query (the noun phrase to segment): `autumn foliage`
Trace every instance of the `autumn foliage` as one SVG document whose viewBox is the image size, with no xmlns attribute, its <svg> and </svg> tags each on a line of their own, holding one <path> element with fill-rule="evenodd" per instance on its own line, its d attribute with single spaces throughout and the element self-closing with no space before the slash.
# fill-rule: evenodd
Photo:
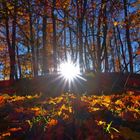
<svg viewBox="0 0 140 140">
<path fill-rule="evenodd" d="M 140 125 L 139 121 L 140 117 L 140 95 L 134 95 L 134 92 L 130 92 L 124 95 L 100 96 L 91 95 L 93 96 L 80 95 L 74 95 L 70 93 L 63 94 L 60 96 L 53 98 L 52 97 L 46 98 L 42 98 L 38 95 L 32 96 L 10 96 L 5 94 L 0 96 L 0 112 L 2 112 L 0 115 L 0 125 L 1 123 L 0 132 L 0 138 L 4 140 L 10 139 L 21 140 L 27 139 L 34 140 L 54 140 L 52 139 L 59 140 L 86 140 L 84 139 L 93 140 L 140 140 Z"/>
</svg>

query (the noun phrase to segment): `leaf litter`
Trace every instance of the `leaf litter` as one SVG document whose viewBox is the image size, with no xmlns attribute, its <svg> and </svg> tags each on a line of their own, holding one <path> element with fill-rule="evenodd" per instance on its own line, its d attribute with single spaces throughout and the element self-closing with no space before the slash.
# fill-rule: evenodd
<svg viewBox="0 0 140 140">
<path fill-rule="evenodd" d="M 0 139 L 5 140 L 9 139 L 20 140 L 28 139 L 32 140 L 54 140 L 52 139 L 59 140 L 114 140 L 140 140 L 140 95 L 127 94 L 117 95 L 104 96 L 88 95 L 75 95 L 71 93 L 66 93 L 56 97 L 49 97 L 43 98 L 37 95 L 31 96 L 32 95 L 24 96 L 18 96 L 0 95 Z"/>
</svg>

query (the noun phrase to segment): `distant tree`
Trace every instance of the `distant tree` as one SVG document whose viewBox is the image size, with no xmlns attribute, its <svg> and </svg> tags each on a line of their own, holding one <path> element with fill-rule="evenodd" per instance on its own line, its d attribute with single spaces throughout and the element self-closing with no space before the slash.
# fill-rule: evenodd
<svg viewBox="0 0 140 140">
<path fill-rule="evenodd" d="M 9 55 L 10 59 L 10 79 L 13 80 L 18 78 L 17 76 L 16 61 L 16 56 L 15 52 L 16 48 L 16 33 L 17 23 L 16 25 L 17 19 L 17 8 L 18 4 L 17 0 L 13 0 L 12 2 L 2 1 L 3 8 L 4 18 L 5 29 L 6 35 L 6 40 L 8 48 Z M 12 20 L 12 22 L 10 18 L 14 19 Z"/>
</svg>

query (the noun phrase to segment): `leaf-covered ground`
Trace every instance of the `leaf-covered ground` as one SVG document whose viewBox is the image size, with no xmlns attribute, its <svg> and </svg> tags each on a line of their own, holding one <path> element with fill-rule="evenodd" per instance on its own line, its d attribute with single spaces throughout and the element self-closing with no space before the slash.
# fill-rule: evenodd
<svg viewBox="0 0 140 140">
<path fill-rule="evenodd" d="M 33 96 L 10 96 L 6 94 L 0 96 L 0 139 L 5 140 L 140 140 L 140 95 L 135 95 L 131 94 L 123 95 L 99 96 L 91 95 L 93 96 L 79 95 L 74 95 L 69 93 L 65 93 L 58 97 L 53 98 L 49 97 L 44 98 L 37 95 Z"/>
</svg>

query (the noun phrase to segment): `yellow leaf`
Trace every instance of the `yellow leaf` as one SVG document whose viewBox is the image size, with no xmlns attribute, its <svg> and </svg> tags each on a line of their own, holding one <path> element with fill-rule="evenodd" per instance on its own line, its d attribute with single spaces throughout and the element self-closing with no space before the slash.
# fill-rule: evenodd
<svg viewBox="0 0 140 140">
<path fill-rule="evenodd" d="M 18 15 L 22 16 L 23 14 L 23 12 L 18 11 Z"/>
<path fill-rule="evenodd" d="M 30 95 L 25 96 L 29 99 L 32 99 L 34 97 Z"/>
<path fill-rule="evenodd" d="M 61 107 L 61 110 L 67 110 L 67 108 L 64 103 Z"/>
<path fill-rule="evenodd" d="M 97 124 L 100 125 L 105 125 L 107 123 L 103 121 L 98 121 Z"/>
<path fill-rule="evenodd" d="M 55 101 L 51 100 L 50 99 L 49 104 L 56 104 Z"/>
<path fill-rule="evenodd" d="M 114 103 L 118 105 L 123 105 L 123 102 L 120 100 L 118 100 Z"/>
<path fill-rule="evenodd" d="M 10 10 L 14 9 L 14 6 L 10 5 L 8 7 L 9 11 Z"/>
<path fill-rule="evenodd" d="M 59 117 L 62 113 L 62 111 L 59 111 L 58 113 Z"/>
<path fill-rule="evenodd" d="M 72 113 L 72 109 L 73 108 L 69 107 L 69 112 Z"/>
<path fill-rule="evenodd" d="M 115 21 L 113 24 L 115 25 L 113 26 L 117 26 L 118 24 L 119 23 Z"/>
<path fill-rule="evenodd" d="M 39 111 L 41 109 L 39 107 L 35 107 L 30 109 L 33 111 Z"/>
</svg>

